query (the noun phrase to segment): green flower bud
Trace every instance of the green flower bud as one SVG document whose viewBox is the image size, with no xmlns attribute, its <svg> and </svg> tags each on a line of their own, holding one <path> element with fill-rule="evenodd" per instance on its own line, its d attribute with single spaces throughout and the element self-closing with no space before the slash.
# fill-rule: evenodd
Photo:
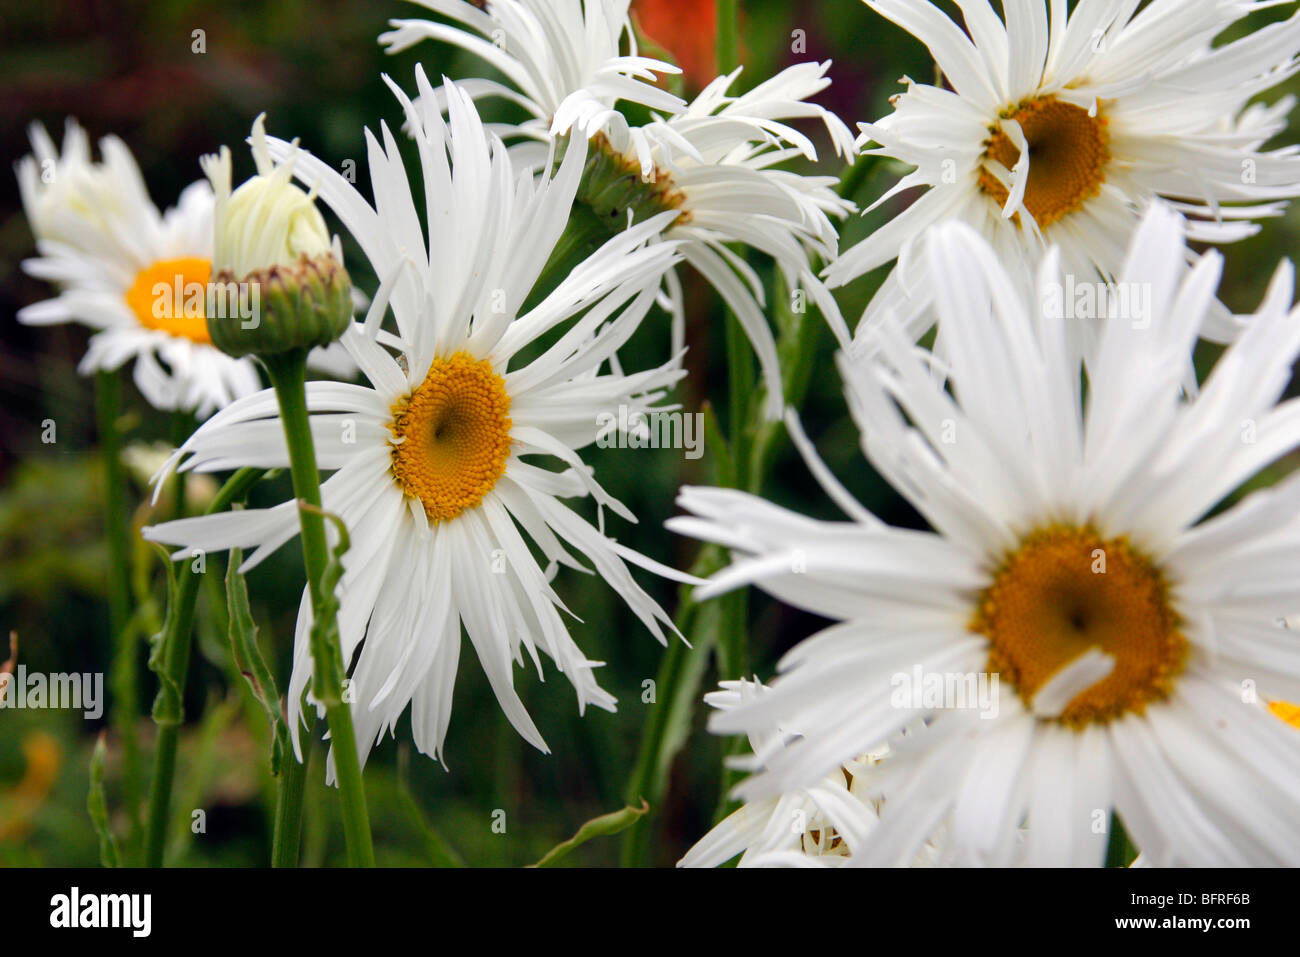
<svg viewBox="0 0 1300 957">
<path fill-rule="evenodd" d="M 340 337 L 352 319 L 351 284 L 311 193 L 305 192 L 291 182 L 293 159 L 275 165 L 265 145 L 264 114 L 255 119 L 251 140 L 258 173 L 232 192 L 230 151 L 223 147 L 219 155 L 203 157 L 202 164 L 215 190 L 213 276 L 208 291 L 207 326 L 213 345 L 230 356 L 266 355 L 327 345 Z"/>
<path fill-rule="evenodd" d="M 641 167 L 635 157 L 616 150 L 604 134 L 598 133 L 591 139 L 584 172 L 576 198 L 577 202 L 588 207 L 606 225 L 610 235 L 628 227 L 628 210 L 632 211 L 631 222 L 637 223 L 665 211 L 676 210 L 680 213 L 673 225 L 683 225 L 691 219 L 690 211 L 683 208 L 686 196 L 675 185 L 669 172 L 656 168 L 648 179 L 643 176 Z"/>
</svg>

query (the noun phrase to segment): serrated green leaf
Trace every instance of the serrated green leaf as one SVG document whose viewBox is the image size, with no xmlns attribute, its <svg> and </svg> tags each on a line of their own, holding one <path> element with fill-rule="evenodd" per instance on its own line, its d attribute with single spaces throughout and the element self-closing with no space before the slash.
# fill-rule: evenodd
<svg viewBox="0 0 1300 957">
<path fill-rule="evenodd" d="M 315 667 L 312 694 L 318 702 L 328 708 L 342 702 L 342 677 L 344 673 L 337 622 L 338 605 L 337 586 L 343 574 L 342 559 L 350 547 L 350 538 L 345 524 L 339 516 L 300 500 L 298 505 L 302 510 L 317 513 L 334 524 L 338 533 L 338 542 L 332 550 L 319 584 L 320 591 L 310 632 L 310 640 Z"/>
<path fill-rule="evenodd" d="M 160 725 L 181 723 L 183 711 L 181 689 L 166 667 L 166 658 L 168 651 L 167 637 L 174 626 L 175 619 L 184 600 L 182 593 L 182 576 L 177 573 L 169 553 L 160 544 L 153 547 L 162 555 L 167 582 L 167 595 L 166 610 L 161 629 L 148 639 L 150 650 L 147 665 L 159 678 L 159 687 L 152 709 L 153 720 Z M 185 574 L 190 574 L 187 566 Z"/>
</svg>

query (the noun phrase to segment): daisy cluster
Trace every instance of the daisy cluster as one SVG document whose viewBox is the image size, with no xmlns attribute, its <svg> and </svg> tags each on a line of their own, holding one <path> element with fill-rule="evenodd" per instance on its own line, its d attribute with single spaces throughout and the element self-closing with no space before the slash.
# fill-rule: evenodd
<svg viewBox="0 0 1300 957">
<path fill-rule="evenodd" d="M 692 77 L 693 99 L 672 92 L 677 65 L 642 54 L 627 0 L 416 0 L 420 17 L 394 19 L 378 41 L 390 52 L 458 47 L 483 75 L 447 77 L 424 64 L 391 88 L 401 123 L 365 129 L 369 195 L 306 146 L 252 130 L 259 189 L 282 191 L 284 214 L 270 224 L 232 179 L 230 153 L 204 160 L 207 175 L 160 213 L 123 142 L 107 136 L 95 160 L 86 133 L 70 120 L 60 149 L 40 126 L 16 172 L 39 254 L 24 265 L 57 293 L 18 314 L 28 324 L 79 322 L 93 329 L 82 371 L 132 368 L 143 397 L 156 408 L 193 411 L 202 422 L 155 476 L 290 466 L 281 408 L 252 358 L 224 353 L 180 291 L 225 270 L 244 276 L 277 249 L 343 254 L 314 204 L 331 214 L 377 277 L 334 347 L 315 353 L 334 376 L 305 386 L 323 505 L 350 533 L 336 597 L 357 740 L 331 742 L 365 757 L 407 717 L 416 748 L 443 761 L 463 641 L 469 644 L 511 726 L 540 751 L 550 747 L 514 685 L 516 666 L 559 671 L 585 708 L 616 709 L 562 596 L 577 571 L 614 592 L 660 644 L 684 640 L 643 582 L 653 575 L 692 585 L 697 603 L 749 586 L 833 623 L 789 648 L 765 678 L 731 673 L 705 698 L 712 732 L 746 739 L 734 809 L 682 858 L 682 866 L 1102 865 L 1123 834 L 1151 865 L 1300 864 L 1300 667 L 1300 486 L 1286 461 L 1300 446 L 1300 405 L 1287 394 L 1300 344 L 1292 265 L 1282 261 L 1256 310 L 1237 315 L 1218 298 L 1224 253 L 1300 195 L 1300 148 L 1278 144 L 1293 102 L 1268 92 L 1300 69 L 1300 12 L 1248 31 L 1241 21 L 1273 3 L 1248 0 L 959 0 L 957 20 L 927 0 L 865 0 L 884 29 L 929 49 L 933 83 L 904 78 L 888 114 L 851 130 L 815 98 L 831 84 L 831 62 L 797 62 L 770 76 Z M 599 410 L 623 409 L 616 428 L 675 405 L 689 339 L 683 270 L 713 289 L 745 335 L 760 371 L 751 433 L 783 427 L 842 521 L 809 519 L 744 487 L 687 487 L 653 519 L 730 557 L 704 581 L 620 544 L 606 523 L 637 520 L 583 458 L 601 436 Z M 803 433 L 774 314 L 787 294 L 812 303 L 837 343 L 835 368 L 865 461 L 917 514 L 924 528 L 892 526 L 851 495 Z M 298 502 L 165 521 L 142 532 L 176 555 L 243 549 L 248 572 L 300 533 Z M 299 759 L 313 708 L 311 584 L 301 592 L 286 710 Z M 893 217 L 843 249 L 841 227 L 856 210 L 826 165 L 900 174 L 869 208 Z M 845 318 L 835 291 L 871 274 L 881 281 L 861 316 Z M 662 329 L 658 358 L 640 364 L 630 339 Z M 484 121 L 487 100 L 503 101 L 515 122 Z"/>
</svg>

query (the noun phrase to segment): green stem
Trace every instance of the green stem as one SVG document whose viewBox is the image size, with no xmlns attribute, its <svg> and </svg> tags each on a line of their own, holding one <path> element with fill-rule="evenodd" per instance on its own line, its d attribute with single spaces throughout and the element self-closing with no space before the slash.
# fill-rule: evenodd
<svg viewBox="0 0 1300 957">
<path fill-rule="evenodd" d="M 717 28 L 716 45 L 717 73 L 721 75 L 729 73 L 739 64 L 738 43 L 738 0 L 717 0 L 716 9 Z"/>
<path fill-rule="evenodd" d="M 878 163 L 882 157 L 876 155 L 859 155 L 852 164 L 846 168 L 836 188 L 837 194 L 843 199 L 854 201 L 856 195 Z"/>
<path fill-rule="evenodd" d="M 699 702 L 699 690 L 714 643 L 715 631 L 701 626 L 699 616 L 702 609 L 690 598 L 690 585 L 679 588 L 679 602 L 674 624 L 680 633 L 691 636 L 692 645 L 673 639 L 661 660 L 655 683 L 657 694 L 664 696 L 650 712 L 640 744 L 637 759 L 625 793 L 628 806 L 639 805 L 643 800 L 651 804 L 652 812 L 625 832 L 621 849 L 621 864 L 626 867 L 644 866 L 654 830 L 660 818 L 660 804 L 666 791 L 673 758 L 684 743 L 690 728 L 690 717 Z M 709 546 L 702 550 L 691 573 L 705 578 L 723 565 L 721 548 Z"/>
<path fill-rule="evenodd" d="M 174 448 L 179 448 L 194 430 L 196 422 L 193 416 L 185 412 L 178 411 L 173 415 L 172 430 L 172 439 L 171 443 Z M 187 473 L 178 471 L 173 474 L 172 479 L 174 483 L 173 494 L 173 520 L 186 517 L 186 483 Z"/>
<path fill-rule="evenodd" d="M 650 712 L 640 744 L 637 758 L 626 792 L 628 804 L 644 799 L 657 811 L 666 785 L 665 774 L 661 773 L 661 756 L 668 726 L 670 722 L 673 698 L 669 698 Z M 662 658 L 656 678 L 656 688 L 666 692 L 680 688 L 688 659 L 692 651 L 682 640 L 670 639 L 669 646 Z M 645 820 L 626 831 L 621 848 L 621 864 L 625 867 L 643 866 L 652 824 L 651 820 Z M 686 633 L 695 608 L 683 588 L 675 623 L 678 629 Z"/>
<path fill-rule="evenodd" d="M 183 715 L 178 712 L 164 718 L 154 712 L 158 730 L 146 828 L 145 863 L 148 867 L 162 867 L 172 790 L 174 783 L 178 734 Z M 162 638 L 161 658 L 164 682 L 175 688 L 178 699 L 183 696 L 192 645 L 193 619 L 201 573 L 195 571 L 193 560 L 185 559 L 177 575 L 174 606 L 169 608 Z M 235 473 L 215 496 L 206 513 L 211 514 L 224 510 L 234 501 L 242 497 L 263 474 L 261 469 L 244 468 Z"/>
<path fill-rule="evenodd" d="M 162 867 L 163 862 L 172 788 L 174 781 L 179 726 L 173 724 L 159 725 L 155 748 L 154 769 L 150 792 L 148 815 L 146 825 L 145 866 L 152 868 Z M 189 642 L 185 642 L 186 650 L 184 657 L 187 665 Z"/>
<path fill-rule="evenodd" d="M 580 201 L 573 204 L 566 225 L 538 279 L 521 308 L 520 313 L 526 313 L 542 301 L 579 265 L 614 234 L 615 230 L 592 211 L 589 206 Z M 622 227 L 621 219 L 616 225 Z"/>
<path fill-rule="evenodd" d="M 118 373 L 101 371 L 95 375 L 96 400 L 99 436 L 105 474 L 105 528 L 110 560 L 108 590 L 111 629 L 115 639 L 124 633 L 129 615 L 130 599 L 128 522 L 126 504 L 126 480 L 121 461 L 121 435 L 119 425 L 121 391 Z"/>
<path fill-rule="evenodd" d="M 736 316 L 726 309 L 725 324 L 729 388 L 728 443 L 734 468 L 729 487 L 744 488 L 751 454 L 751 418 L 761 406 L 753 401 L 755 386 L 752 352 L 748 339 Z M 745 590 L 737 590 L 720 597 L 723 615 L 719 645 L 719 670 L 721 678 L 734 679 L 743 677 L 746 671 L 745 651 L 746 637 L 747 598 Z"/>
<path fill-rule="evenodd" d="M 121 742 L 123 758 L 122 786 L 128 821 L 127 854 L 133 857 L 140 849 L 141 761 L 137 727 L 140 708 L 138 682 L 138 648 L 136 631 L 130 623 L 130 546 L 125 473 L 121 461 L 121 436 L 120 424 L 121 386 L 119 372 L 98 371 L 95 377 L 97 421 L 104 472 L 104 504 L 105 534 L 108 550 L 108 597 L 110 632 L 114 645 L 110 681 L 114 696 L 112 723 Z"/>
<path fill-rule="evenodd" d="M 313 613 L 319 619 L 333 612 L 324 607 L 321 586 L 329 560 L 320 493 L 320 479 L 307 410 L 305 388 L 306 351 L 301 349 L 262 358 L 277 396 L 289 454 L 295 498 L 312 508 L 299 508 L 301 539 Z M 328 630 L 332 644 L 323 660 L 314 654 L 314 685 L 318 699 L 325 703 L 340 796 L 349 866 L 372 867 L 374 859 L 365 795 L 350 705 L 343 700 L 343 667 L 336 627 Z"/>
<path fill-rule="evenodd" d="M 278 778 L 272 853 L 272 868 L 297 867 L 299 857 L 304 790 L 310 760 L 315 721 L 315 712 L 309 709 L 304 714 L 305 727 L 298 729 L 304 750 L 303 761 L 299 762 L 292 754 L 285 755 L 282 761 Z"/>
</svg>

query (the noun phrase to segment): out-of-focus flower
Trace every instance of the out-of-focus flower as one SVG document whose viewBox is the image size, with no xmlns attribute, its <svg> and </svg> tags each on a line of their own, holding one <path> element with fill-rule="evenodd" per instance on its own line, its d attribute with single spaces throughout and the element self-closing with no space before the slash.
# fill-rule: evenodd
<svg viewBox="0 0 1300 957">
<path fill-rule="evenodd" d="M 19 162 L 17 172 L 27 216 L 36 236 L 40 257 L 23 262 L 27 273 L 54 283 L 60 292 L 54 298 L 21 308 L 17 319 L 34 326 L 78 321 L 96 329 L 78 371 L 114 370 L 133 360 L 134 380 L 147 400 L 158 409 L 194 411 L 200 418 L 261 386 L 252 362 L 233 359 L 212 346 L 205 319 L 207 285 L 211 269 L 213 194 L 206 181 L 195 182 L 182 193 L 178 205 L 162 215 L 152 203 L 130 151 L 114 136 L 102 140 L 103 162 L 93 162 L 86 133 L 69 119 L 62 155 L 40 125 L 31 129 L 34 154 Z"/>
<path fill-rule="evenodd" d="M 688 86 L 694 89 L 701 79 L 716 75 L 717 9 L 716 0 L 633 0 L 632 17 L 641 33 L 649 40 L 669 51 L 682 68 Z"/>
</svg>

